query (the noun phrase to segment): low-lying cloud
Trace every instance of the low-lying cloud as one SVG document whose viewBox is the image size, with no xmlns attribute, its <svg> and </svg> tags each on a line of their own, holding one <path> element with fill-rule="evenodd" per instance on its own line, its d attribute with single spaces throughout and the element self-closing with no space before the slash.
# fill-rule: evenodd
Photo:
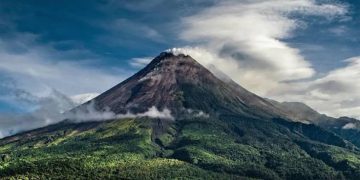
<svg viewBox="0 0 360 180">
<path fill-rule="evenodd" d="M 349 123 L 345 125 L 341 128 L 344 129 L 356 129 L 356 125 L 353 123 Z"/>
<path fill-rule="evenodd" d="M 174 118 L 171 114 L 170 110 L 166 108 L 160 111 L 154 106 L 150 107 L 146 112 L 140 113 L 134 113 L 128 112 L 124 114 L 116 114 L 109 109 L 107 109 L 100 111 L 95 108 L 95 103 L 96 102 L 92 101 L 91 102 L 85 105 L 85 107 L 79 108 L 64 114 L 64 119 L 67 119 L 74 122 L 79 122 L 98 121 L 102 121 L 115 119 L 130 118 L 144 117 L 165 119 L 174 120 Z"/>
<path fill-rule="evenodd" d="M 142 117 L 157 118 L 172 120 L 174 120 L 170 110 L 166 108 L 162 110 L 158 110 L 155 106 L 149 108 L 146 112 L 140 113 L 134 113 L 128 112 L 125 114 L 116 114 L 108 109 L 100 111 L 96 109 L 94 101 L 91 101 L 80 108 L 74 108 L 79 105 L 71 99 L 57 91 L 53 89 L 47 96 L 41 97 L 34 96 L 29 93 L 25 96 L 20 95 L 22 99 L 26 97 L 30 104 L 36 107 L 33 111 L 27 113 L 11 114 L 1 114 L 0 119 L 1 124 L 0 129 L 0 138 L 21 132 L 53 124 L 66 120 L 77 123 L 82 122 L 99 121 L 103 121 L 117 119 Z"/>
<path fill-rule="evenodd" d="M 68 111 L 78 105 L 69 98 L 56 90 L 52 90 L 45 94 L 40 97 L 30 93 L 23 90 L 18 90 L 14 94 L 11 101 L 18 102 L 18 106 L 20 106 L 20 103 L 26 103 L 26 106 L 33 107 L 27 112 L 11 113 L 4 113 L 0 114 L 0 124 L 1 122 L 0 131 L 1 137 L 7 136 L 23 131 L 37 128 L 56 123 L 63 120 L 63 113 Z M 9 96 L 6 97 L 10 98 Z"/>
</svg>

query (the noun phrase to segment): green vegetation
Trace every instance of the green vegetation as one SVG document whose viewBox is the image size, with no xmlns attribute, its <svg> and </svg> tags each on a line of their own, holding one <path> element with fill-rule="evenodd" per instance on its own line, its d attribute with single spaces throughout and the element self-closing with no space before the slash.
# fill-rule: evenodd
<svg viewBox="0 0 360 180">
<path fill-rule="evenodd" d="M 164 158 L 158 157 L 161 152 L 161 147 L 151 141 L 152 134 L 150 126 L 150 120 L 146 119 L 137 120 L 131 119 L 124 119 L 115 121 L 99 123 L 69 124 L 61 124 L 49 127 L 50 131 L 40 136 L 26 138 L 1 146 L 0 154 L 5 155 L 8 157 L 0 162 L 0 179 L 13 179 L 36 178 L 47 179 L 51 178 L 58 179 L 71 179 L 80 177 L 84 179 L 111 178 L 128 178 L 132 179 L 142 177 L 150 179 L 183 177 L 188 178 L 192 177 L 227 178 L 234 177 L 231 175 L 223 176 L 222 174 L 205 170 L 191 164 L 174 159 Z M 163 140 L 170 140 L 165 134 Z"/>
<path fill-rule="evenodd" d="M 360 152 L 350 144 L 335 138 L 333 143 L 328 139 L 329 135 L 337 136 L 327 131 L 307 125 L 287 122 L 279 120 L 269 121 L 254 119 L 244 119 L 237 117 L 226 116 L 217 119 L 199 118 L 177 121 L 161 128 L 153 126 L 158 121 L 145 118 L 137 119 L 126 119 L 103 122 L 93 122 L 77 124 L 67 123 L 62 123 L 4 139 L 0 141 L 0 179 L 24 179 L 28 178 L 41 179 L 72 179 L 76 178 L 87 179 L 113 179 L 117 178 L 134 179 L 172 179 L 176 178 L 189 179 L 201 178 L 206 179 L 238 179 L 242 177 L 266 179 L 360 179 Z M 306 133 L 308 128 L 312 132 L 324 135 L 315 137 Z"/>
</svg>

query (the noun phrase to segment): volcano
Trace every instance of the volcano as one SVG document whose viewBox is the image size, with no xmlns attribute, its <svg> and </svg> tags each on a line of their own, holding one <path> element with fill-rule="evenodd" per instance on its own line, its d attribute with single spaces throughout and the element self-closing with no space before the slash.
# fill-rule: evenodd
<svg viewBox="0 0 360 180">
<path fill-rule="evenodd" d="M 130 111 L 136 113 L 143 112 L 153 106 L 159 109 L 169 109 L 175 117 L 179 118 L 189 110 L 196 110 L 205 112 L 212 115 L 229 114 L 240 114 L 247 117 L 277 117 L 283 116 L 282 112 L 276 107 L 266 100 L 248 91 L 231 80 L 225 82 L 219 79 L 190 56 L 182 54 L 177 55 L 167 52 L 163 52 L 144 68 L 133 76 L 106 92 L 95 98 L 96 105 L 99 110 L 109 109 L 117 114 L 125 113 Z"/>
<path fill-rule="evenodd" d="M 163 52 L 144 68 L 129 78 L 90 101 L 72 110 L 72 112 L 86 111 L 91 104 L 97 112 L 113 112 L 114 118 L 79 122 L 74 119 L 67 119 L 60 123 L 22 133 L 0 140 L 0 179 L 23 179 L 27 178 L 42 179 L 56 178 L 63 179 L 193 179 L 245 179 L 249 178 L 262 179 L 360 179 L 360 151 L 355 136 L 358 132 L 344 133 L 339 126 L 325 126 L 327 121 L 335 124 L 336 119 L 321 115 L 304 105 L 280 103 L 260 97 L 248 91 L 230 79 L 215 75 L 188 55 Z M 172 116 L 156 116 L 156 114 L 167 111 Z M 347 124 L 354 121 L 346 119 Z"/>
</svg>

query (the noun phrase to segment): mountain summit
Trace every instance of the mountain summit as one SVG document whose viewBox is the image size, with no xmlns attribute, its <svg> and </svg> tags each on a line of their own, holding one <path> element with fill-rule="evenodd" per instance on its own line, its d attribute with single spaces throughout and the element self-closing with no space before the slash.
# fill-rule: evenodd
<svg viewBox="0 0 360 180">
<path fill-rule="evenodd" d="M 0 140 L 0 179 L 170 179 L 360 179 L 360 147 L 358 125 L 354 120 L 345 118 L 339 123 L 339 119 L 331 118 L 318 114 L 307 106 L 297 103 L 280 103 L 262 98 L 248 91 L 228 78 L 224 82 L 189 56 L 165 52 L 156 57 L 149 65 L 131 77 L 87 103 L 77 107 L 73 112 L 94 105 L 94 110 L 110 112 L 111 119 L 95 121 L 91 113 L 86 114 L 89 119 L 80 123 L 70 119 L 56 124 L 11 136 Z M 172 118 L 155 116 L 157 112 L 171 112 Z"/>
<path fill-rule="evenodd" d="M 217 114 L 229 113 L 240 114 L 249 117 L 278 117 L 282 115 L 280 110 L 264 99 L 246 90 L 234 82 L 225 82 L 221 80 L 214 75 L 190 56 L 182 54 L 175 55 L 170 52 L 163 52 L 144 68 L 134 75 L 96 98 L 95 101 L 98 109 L 103 109 L 110 108 L 110 110 L 118 114 L 130 112 L 136 113 L 143 112 L 153 106 L 161 110 L 166 108 L 170 110 L 176 118 L 189 110 L 195 110 L 214 115 Z"/>
</svg>

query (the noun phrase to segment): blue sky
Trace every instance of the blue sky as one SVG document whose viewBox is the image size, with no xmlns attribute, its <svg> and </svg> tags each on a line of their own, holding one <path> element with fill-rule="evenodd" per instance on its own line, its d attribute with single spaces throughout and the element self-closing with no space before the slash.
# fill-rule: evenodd
<svg viewBox="0 0 360 180">
<path fill-rule="evenodd" d="M 30 33 L 38 36 L 34 43 L 52 47 L 56 50 L 65 53 L 69 50 L 74 50 L 85 51 L 64 59 L 74 61 L 94 57 L 101 60 L 99 65 L 108 66 L 118 66 L 122 67 L 127 65 L 126 61 L 134 57 L 143 56 L 152 56 L 156 55 L 161 51 L 168 48 L 182 43 L 176 37 L 178 22 L 180 18 L 206 6 L 212 3 L 192 3 L 184 1 L 171 1 L 173 2 L 155 0 L 151 2 L 147 1 L 87 1 L 83 0 L 73 1 L 57 1 L 57 3 L 45 0 L 36 0 L 32 1 L 25 0 L 23 1 L 3 1 L 1 5 L 1 12 L 2 16 L 12 27 L 5 22 L 1 28 L 1 36 L 8 41 L 14 40 L 16 33 Z M 26 50 L 19 47 L 15 47 L 14 51 L 20 52 Z"/>
<path fill-rule="evenodd" d="M 345 65 L 341 60 L 356 56 L 357 56 L 360 49 L 359 42 L 360 44 L 360 32 L 358 29 L 360 26 L 360 3 L 355 0 L 347 0 L 345 1 L 337 1 L 339 2 L 347 4 L 349 7 L 347 14 L 349 20 L 332 21 L 328 22 L 320 19 L 307 19 L 308 27 L 299 31 L 296 36 L 286 41 L 293 43 L 293 46 L 302 50 L 305 57 L 310 60 L 314 67 L 319 71 L 324 73 Z M 311 46 L 319 46 L 316 48 Z"/>
<path fill-rule="evenodd" d="M 19 92 L 26 92 L 37 97 L 46 97 L 53 88 L 69 96 L 87 93 L 100 93 L 120 82 L 138 70 L 152 57 L 167 49 L 175 47 L 184 48 L 190 55 L 200 52 L 199 61 L 203 64 L 213 63 L 239 83 L 257 94 L 283 101 L 302 101 L 325 113 L 331 113 L 335 109 L 343 109 L 331 115 L 338 116 L 346 115 L 351 116 L 360 106 L 360 96 L 355 96 L 353 101 L 349 102 L 349 95 L 360 94 L 357 87 L 349 87 L 357 91 L 340 93 L 335 99 L 330 99 L 325 87 L 336 89 L 342 89 L 355 82 L 346 82 L 334 75 L 339 71 L 349 71 L 347 78 L 357 80 L 358 76 L 352 77 L 357 66 L 355 58 L 360 56 L 360 8 L 360 4 L 355 0 L 338 1 L 324 0 L 299 0 L 288 2 L 273 0 L 239 1 L 201 0 L 194 1 L 176 0 L 172 1 L 160 0 L 147 1 L 135 0 L 130 1 L 120 0 L 59 0 L 55 1 L 43 0 L 2 0 L 0 6 L 0 78 L 5 79 L 0 85 L 0 112 L 8 112 L 28 111 L 29 105 L 18 98 Z M 323 103 L 335 105 L 324 109 Z M 344 60 L 352 58 L 352 64 Z M 353 116 L 360 117 L 360 113 Z"/>
<path fill-rule="evenodd" d="M 83 0 L 71 1 L 66 0 L 54 2 L 45 0 L 21 0 L 17 1 L 3 0 L 0 6 L 1 10 L 2 23 L 0 28 L 1 38 L 5 41 L 17 41 L 17 34 L 33 34 L 37 36 L 33 43 L 51 47 L 58 51 L 54 58 L 48 60 L 59 61 L 65 60 L 76 61 L 92 57 L 98 59 L 101 67 L 115 66 L 129 68 L 127 61 L 135 57 L 155 56 L 164 49 L 191 44 L 183 41 L 176 36 L 181 29 L 180 19 L 191 15 L 216 4 L 215 0 L 202 0 L 193 2 L 180 0 L 170 1 L 157 0 L 153 1 L 119 1 L 95 0 L 87 1 Z M 303 51 L 304 56 L 311 60 L 315 68 L 325 72 L 342 65 L 339 60 L 354 56 L 359 50 L 359 12 L 358 3 L 354 0 L 342 1 L 350 6 L 349 15 L 353 20 L 347 21 L 334 21 L 328 22 L 323 19 L 308 17 L 299 17 L 308 23 L 306 28 L 297 30 L 296 36 L 285 40 L 291 43 L 291 46 L 297 47 Z M 19 53 L 26 51 L 27 47 L 23 47 L 15 45 L 8 49 L 14 53 Z M 66 57 L 55 57 L 62 53 L 66 54 L 70 50 L 78 50 L 82 53 L 62 55 Z M 331 32 L 337 28 L 339 32 Z"/>
</svg>

